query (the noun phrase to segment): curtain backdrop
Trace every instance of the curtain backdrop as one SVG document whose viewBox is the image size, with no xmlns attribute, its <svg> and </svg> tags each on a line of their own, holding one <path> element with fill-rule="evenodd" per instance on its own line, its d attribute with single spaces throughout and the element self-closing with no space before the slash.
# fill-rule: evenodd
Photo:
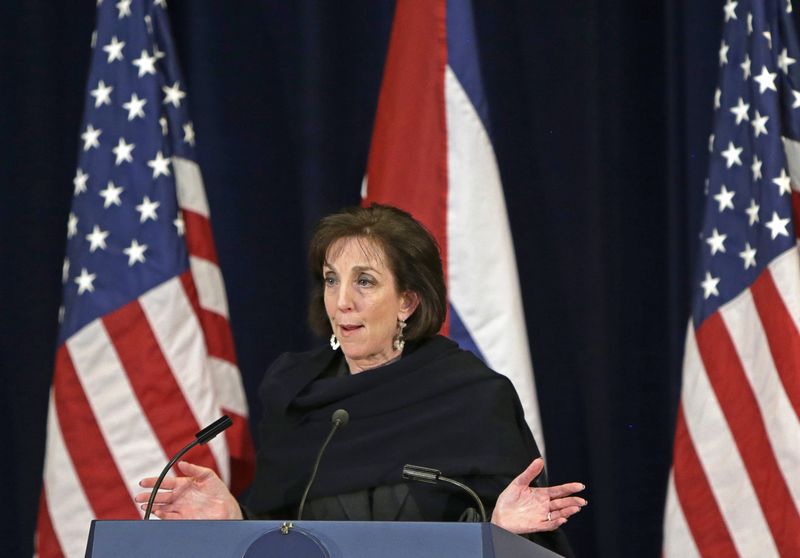
<svg viewBox="0 0 800 558">
<path fill-rule="evenodd" d="M 544 2 L 481 0 L 475 10 L 496 149 L 510 214 L 545 433 L 551 481 L 585 481 L 589 506 L 565 527 L 579 556 L 659 557 L 662 513 L 671 448 L 693 259 L 697 238 L 722 19 L 722 2 L 611 0 Z M 255 427 L 260 411 L 256 388 L 267 365 L 282 351 L 305 349 L 318 342 L 307 330 L 305 247 L 311 226 L 323 214 L 358 202 L 394 5 L 390 0 L 221 2 L 210 0 L 169 0 L 173 28 L 184 73 L 218 249 L 228 291 L 232 324 Z M 3 427 L 2 476 L 5 488 L 0 521 L 0 545 L 5 556 L 30 556 L 40 487 L 48 393 L 53 365 L 62 262 L 94 16 L 94 2 L 19 1 L 0 6 L 0 192 L 0 301 L 0 418 Z"/>
</svg>

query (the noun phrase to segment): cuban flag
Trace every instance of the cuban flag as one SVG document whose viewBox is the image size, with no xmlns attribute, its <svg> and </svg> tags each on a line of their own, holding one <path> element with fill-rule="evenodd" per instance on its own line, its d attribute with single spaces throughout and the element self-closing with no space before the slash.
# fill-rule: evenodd
<svg viewBox="0 0 800 558">
<path fill-rule="evenodd" d="M 517 270 L 501 181 L 492 144 L 488 107 L 482 83 L 471 2 L 464 0 L 398 0 L 395 14 L 362 194 L 364 205 L 375 202 L 397 206 L 411 213 L 433 233 L 441 249 L 448 289 L 449 311 L 444 333 L 483 359 L 491 368 L 509 377 L 518 391 L 527 421 L 542 452 L 544 447 Z"/>
</svg>

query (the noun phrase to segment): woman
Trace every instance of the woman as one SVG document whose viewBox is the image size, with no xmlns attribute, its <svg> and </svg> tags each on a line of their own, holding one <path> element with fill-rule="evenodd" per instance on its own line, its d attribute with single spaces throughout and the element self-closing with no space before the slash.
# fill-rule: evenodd
<svg viewBox="0 0 800 558">
<path fill-rule="evenodd" d="M 439 521 L 458 520 L 471 504 L 468 497 L 446 486 L 402 482 L 401 469 L 407 463 L 436 468 L 470 485 L 493 510 L 492 522 L 515 533 L 541 533 L 554 531 L 587 502 L 573 494 L 585 488 L 577 482 L 553 487 L 528 486 L 536 479 L 543 483 L 543 464 L 511 382 L 438 333 L 446 315 L 446 295 L 440 255 L 433 237 L 407 213 L 392 207 L 374 205 L 369 208 L 352 208 L 324 218 L 314 231 L 309 254 L 311 271 L 315 278 L 310 307 L 311 327 L 330 339 L 330 346 L 300 354 L 284 354 L 269 368 L 261 388 L 264 410 L 256 476 L 246 508 L 241 506 L 212 471 L 183 461 L 178 465 L 185 477 L 165 479 L 153 513 L 161 518 L 293 518 L 317 451 L 330 428 L 331 413 L 340 407 L 350 412 L 350 424 L 335 437 L 324 458 L 303 515 L 305 519 Z M 554 534 L 533 539 L 564 553 L 564 541 Z M 136 502 L 147 502 L 147 492 L 137 495 Z M 143 479 L 141 486 L 152 487 L 155 479 Z"/>
</svg>

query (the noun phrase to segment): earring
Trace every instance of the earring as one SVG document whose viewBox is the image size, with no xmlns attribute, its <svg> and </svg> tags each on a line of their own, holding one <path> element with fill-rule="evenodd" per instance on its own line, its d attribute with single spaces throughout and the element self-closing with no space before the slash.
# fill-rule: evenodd
<svg viewBox="0 0 800 558">
<path fill-rule="evenodd" d="M 331 349 L 335 351 L 336 350 L 340 347 L 340 343 L 338 339 L 336 338 L 335 334 L 332 334 L 330 338 L 330 345 Z"/>
<path fill-rule="evenodd" d="M 403 331 L 407 324 L 404 320 L 398 319 L 397 326 L 398 330 L 393 340 L 393 348 L 397 351 L 402 351 L 404 347 L 405 343 Z"/>
</svg>

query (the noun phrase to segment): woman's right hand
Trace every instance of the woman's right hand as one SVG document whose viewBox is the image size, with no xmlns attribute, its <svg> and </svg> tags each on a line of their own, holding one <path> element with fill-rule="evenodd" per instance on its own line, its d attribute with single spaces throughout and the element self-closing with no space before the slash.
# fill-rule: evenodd
<svg viewBox="0 0 800 558">
<path fill-rule="evenodd" d="M 240 506 L 225 484 L 212 469 L 182 461 L 177 464 L 184 477 L 165 477 L 155 499 L 152 514 L 162 519 L 243 519 Z M 135 502 L 142 504 L 141 509 L 146 509 L 151 491 L 139 493 L 135 497 Z M 140 481 L 140 487 L 153 489 L 157 478 L 151 477 Z"/>
</svg>

